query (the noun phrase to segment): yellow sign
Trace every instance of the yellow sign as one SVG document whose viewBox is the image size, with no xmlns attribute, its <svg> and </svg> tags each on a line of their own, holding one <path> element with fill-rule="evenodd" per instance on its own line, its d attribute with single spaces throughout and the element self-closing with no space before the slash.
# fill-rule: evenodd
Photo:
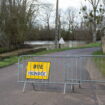
<svg viewBox="0 0 105 105">
<path fill-rule="evenodd" d="M 45 80 L 49 78 L 50 66 L 50 62 L 28 62 L 27 66 L 26 75 L 26 79 L 45 79 Z"/>
</svg>

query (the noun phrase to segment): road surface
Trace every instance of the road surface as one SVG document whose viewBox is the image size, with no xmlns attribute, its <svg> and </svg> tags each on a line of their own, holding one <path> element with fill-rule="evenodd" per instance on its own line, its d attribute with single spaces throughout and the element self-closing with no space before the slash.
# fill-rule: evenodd
<svg viewBox="0 0 105 105">
<path fill-rule="evenodd" d="M 59 92 L 53 91 L 42 91 L 38 90 L 34 91 L 31 85 L 27 85 L 25 93 L 22 92 L 23 84 L 21 83 L 17 83 L 17 76 L 18 72 L 17 68 L 17 64 L 15 64 L 8 67 L 0 69 L 0 105 L 105 105 L 105 86 L 102 84 L 98 86 L 94 85 L 90 83 L 87 84 L 82 87 L 82 89 L 80 89 L 78 88 L 75 92 L 75 93 L 68 92 L 65 94 L 62 93 L 64 92 L 58 91 Z M 49 55 L 86 55 L 90 54 L 95 51 L 99 50 L 101 48 L 88 48 L 84 49 L 78 49 L 65 51 L 51 54 Z"/>
</svg>

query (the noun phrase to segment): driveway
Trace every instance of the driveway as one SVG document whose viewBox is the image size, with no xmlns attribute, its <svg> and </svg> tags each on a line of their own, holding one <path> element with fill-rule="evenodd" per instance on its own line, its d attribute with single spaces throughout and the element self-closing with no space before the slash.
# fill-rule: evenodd
<svg viewBox="0 0 105 105">
<path fill-rule="evenodd" d="M 35 92 L 30 84 L 27 84 L 26 90 L 25 93 L 22 92 L 23 84 L 19 83 L 17 83 L 17 76 L 18 72 L 17 68 L 17 64 L 14 64 L 14 65 L 4 68 L 0 69 L 0 105 L 105 105 L 105 86 L 102 84 L 98 86 L 95 85 L 97 84 L 88 83 L 82 86 L 82 89 L 76 88 L 78 89 L 74 92 L 76 93 L 68 92 L 65 94 L 62 93 L 64 92 L 58 91 L 59 92 L 53 91 L 42 91 L 36 90 Z M 86 55 L 90 54 L 95 51 L 99 50 L 101 48 L 87 48 L 85 49 L 78 49 L 65 51 L 51 54 L 48 55 Z"/>
</svg>

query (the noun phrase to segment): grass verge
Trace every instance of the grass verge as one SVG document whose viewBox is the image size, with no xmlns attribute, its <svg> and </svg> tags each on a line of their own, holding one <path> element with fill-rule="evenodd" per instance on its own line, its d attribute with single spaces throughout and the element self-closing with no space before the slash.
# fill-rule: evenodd
<svg viewBox="0 0 105 105">
<path fill-rule="evenodd" d="M 84 46 L 87 47 L 100 47 L 101 45 L 102 44 L 98 42 L 96 43 L 90 43 Z"/>
<path fill-rule="evenodd" d="M 79 47 L 67 48 L 56 49 L 44 51 L 33 54 L 36 55 L 40 55 L 47 54 L 51 53 L 64 51 L 69 50 L 75 49 L 86 48 L 99 47 L 101 46 L 101 43 L 91 43 L 89 44 L 88 44 L 84 46 Z"/>
<path fill-rule="evenodd" d="M 6 58 L 0 61 L 0 68 L 1 68 L 11 65 L 15 63 L 17 63 L 18 59 L 18 57 L 17 56 L 13 56 L 13 57 Z"/>
<path fill-rule="evenodd" d="M 92 44 L 88 44 L 82 47 L 66 48 L 56 49 L 51 50 L 43 51 L 36 53 L 31 54 L 34 55 L 39 55 L 48 54 L 52 53 L 57 52 L 68 50 L 77 49 L 81 48 L 85 48 L 98 47 L 102 44 L 98 43 L 90 43 Z M 13 57 L 9 57 L 2 60 L 0 60 L 0 68 L 1 68 L 11 65 L 15 63 L 17 63 L 18 59 L 18 56 L 11 56 Z"/>
<path fill-rule="evenodd" d="M 104 77 L 105 75 L 105 57 L 97 58 L 96 56 L 94 59 L 94 63 L 95 62 L 97 67 Z M 94 55 L 105 55 L 102 51 L 97 51 L 92 54 Z"/>
</svg>

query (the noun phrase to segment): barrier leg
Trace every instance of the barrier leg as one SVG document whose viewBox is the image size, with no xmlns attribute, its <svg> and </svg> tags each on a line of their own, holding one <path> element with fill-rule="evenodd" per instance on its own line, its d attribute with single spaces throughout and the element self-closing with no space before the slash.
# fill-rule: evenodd
<svg viewBox="0 0 105 105">
<path fill-rule="evenodd" d="M 79 88 L 81 88 L 81 82 L 79 80 Z"/>
<path fill-rule="evenodd" d="M 23 92 L 25 92 L 26 84 L 27 80 L 26 82 L 25 80 L 23 88 Z"/>
<path fill-rule="evenodd" d="M 74 92 L 74 85 L 72 83 L 71 88 L 72 92 Z"/>
<path fill-rule="evenodd" d="M 66 92 L 66 83 L 64 83 L 64 95 Z"/>
</svg>

